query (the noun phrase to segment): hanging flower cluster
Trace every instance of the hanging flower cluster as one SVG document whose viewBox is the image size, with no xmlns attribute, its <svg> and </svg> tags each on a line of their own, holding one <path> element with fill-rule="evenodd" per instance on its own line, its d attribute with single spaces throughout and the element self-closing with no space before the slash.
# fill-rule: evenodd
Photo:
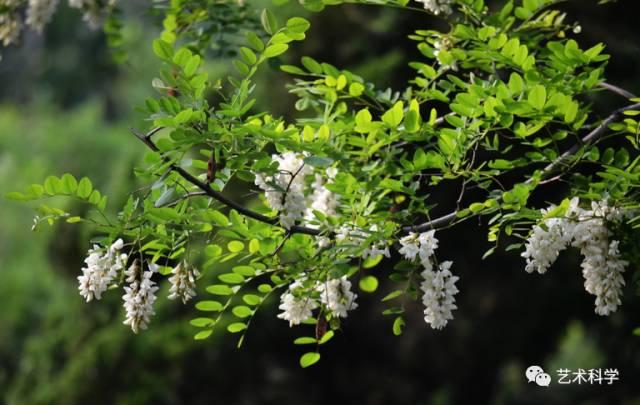
<svg viewBox="0 0 640 405">
<path fill-rule="evenodd" d="M 346 276 L 336 279 L 331 279 L 314 283 L 310 291 L 305 291 L 304 285 L 307 277 L 302 277 L 290 284 L 288 290 L 281 295 L 281 303 L 279 307 L 283 312 L 278 315 L 278 318 L 288 321 L 290 326 L 297 325 L 308 319 L 313 315 L 312 311 L 322 305 L 331 316 L 336 317 L 347 318 L 348 311 L 358 308 L 356 301 L 357 295 L 351 291 L 351 283 Z"/>
<path fill-rule="evenodd" d="M 184 261 L 178 264 L 172 271 L 172 275 L 169 279 L 170 285 L 171 283 L 169 299 L 173 300 L 180 299 L 184 305 L 185 304 L 196 295 L 195 289 L 196 287 L 195 282 L 200 273 L 195 268 L 191 267 Z"/>
<path fill-rule="evenodd" d="M 156 264 L 148 263 L 148 270 L 143 272 L 136 260 L 125 273 L 126 281 L 129 285 L 124 287 L 125 293 L 122 297 L 124 302 L 124 306 L 126 313 L 126 318 L 123 323 L 130 326 L 133 332 L 137 333 L 141 330 L 147 329 L 150 319 L 155 313 L 153 306 L 157 298 L 155 294 L 158 289 L 155 282 L 151 278 L 158 268 Z"/>
<path fill-rule="evenodd" d="M 584 258 L 581 265 L 585 283 L 585 291 L 596 296 L 595 312 L 600 315 L 607 315 L 616 311 L 621 302 L 622 289 L 625 284 L 623 274 L 628 262 L 622 259 L 619 249 L 619 241 L 613 240 L 609 225 L 615 222 L 620 222 L 626 214 L 618 208 L 609 206 L 606 200 L 591 203 L 591 209 L 583 209 L 579 207 L 579 199 L 575 198 L 571 200 L 564 216 L 547 218 L 534 227 L 527 241 L 522 256 L 527 260 L 526 271 L 530 273 L 536 271 L 541 274 L 545 273 L 558 257 L 560 252 L 570 246 L 577 247 Z M 542 210 L 544 216 L 556 207 L 552 206 Z"/>
<path fill-rule="evenodd" d="M 459 278 L 451 273 L 450 269 L 452 265 L 452 261 L 447 261 L 435 266 L 435 251 L 438 247 L 438 239 L 434 237 L 436 231 L 432 230 L 419 234 L 411 233 L 400 240 L 401 247 L 399 251 L 407 260 L 412 261 L 419 260 L 424 269 L 421 274 L 423 280 L 420 287 L 423 292 L 423 300 L 425 320 L 433 329 L 442 329 L 453 317 L 452 311 L 456 309 L 455 296 L 459 291 L 455 285 Z"/>
<path fill-rule="evenodd" d="M 82 275 L 77 277 L 79 284 L 80 295 L 84 297 L 88 303 L 94 299 L 100 300 L 102 295 L 117 276 L 119 271 L 125 267 L 127 259 L 127 255 L 121 252 L 124 244 L 122 239 L 118 239 L 107 249 L 103 249 L 99 245 L 95 245 L 88 251 L 88 255 L 85 261 L 86 266 L 82 270 Z"/>
<path fill-rule="evenodd" d="M 0 7 L 5 9 L 0 15 L 0 42 L 5 47 L 17 43 L 20 37 L 22 30 L 25 25 L 31 28 L 41 34 L 45 27 L 51 20 L 59 4 L 59 0 L 28 0 L 26 11 L 22 12 L 21 7 L 24 1 L 14 0 L 1 0 Z M 116 0 L 101 1 L 99 0 L 69 0 L 68 3 L 71 8 L 80 9 L 83 13 L 83 20 L 93 29 L 98 29 L 102 24 L 104 19 L 115 6 Z"/>
<path fill-rule="evenodd" d="M 46 25 L 51 19 L 58 5 L 58 0 L 29 0 L 27 9 L 26 24 L 39 33 L 41 33 Z"/>
<path fill-rule="evenodd" d="M 436 15 L 448 15 L 452 13 L 452 0 L 417 0 L 419 3 L 423 3 L 424 8 L 428 11 Z"/>
<path fill-rule="evenodd" d="M 129 325 L 135 333 L 147 328 L 150 319 L 155 313 L 153 307 L 156 300 L 156 293 L 159 288 L 152 279 L 153 274 L 158 272 L 159 266 L 154 263 L 147 263 L 148 270 L 143 271 L 137 259 L 125 271 L 128 255 L 122 252 L 124 245 L 123 239 L 118 239 L 106 249 L 98 245 L 94 245 L 88 252 L 88 256 L 85 260 L 86 265 L 82 270 L 82 275 L 77 277 L 79 284 L 78 288 L 81 296 L 88 302 L 101 299 L 104 292 L 113 284 L 117 284 L 122 275 L 127 284 L 124 288 L 125 293 L 122 297 L 126 315 L 124 324 Z M 184 304 L 195 296 L 196 280 L 199 275 L 199 271 L 185 261 L 181 261 L 171 272 L 169 279 L 170 286 L 168 298 L 172 300 L 180 299 Z"/>
<path fill-rule="evenodd" d="M 265 191 L 265 196 L 271 208 L 280 211 L 280 223 L 287 229 L 291 228 L 297 220 L 303 217 L 307 209 L 306 200 L 304 192 L 305 184 L 305 176 L 311 173 L 312 168 L 304 163 L 302 156 L 292 152 L 287 152 L 281 155 L 272 155 L 273 161 L 277 162 L 278 166 L 278 172 L 272 176 L 264 176 L 258 173 L 255 174 L 255 184 Z"/>
</svg>

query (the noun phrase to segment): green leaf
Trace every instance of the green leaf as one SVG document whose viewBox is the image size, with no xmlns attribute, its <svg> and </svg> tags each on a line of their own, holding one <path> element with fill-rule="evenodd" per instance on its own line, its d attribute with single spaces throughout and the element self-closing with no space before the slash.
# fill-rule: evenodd
<svg viewBox="0 0 640 405">
<path fill-rule="evenodd" d="M 62 191 L 63 193 L 72 195 L 76 194 L 78 186 L 78 183 L 74 176 L 68 173 L 67 173 L 62 176 L 61 182 L 62 180 Z"/>
<path fill-rule="evenodd" d="M 371 275 L 367 275 L 367 276 L 361 278 L 359 282 L 359 286 L 362 291 L 366 292 L 371 293 L 376 291 L 379 283 L 377 278 L 375 276 Z"/>
<path fill-rule="evenodd" d="M 152 45 L 155 55 L 162 59 L 167 61 L 171 61 L 173 54 L 173 47 L 167 42 L 161 39 L 157 39 L 153 41 Z"/>
<path fill-rule="evenodd" d="M 419 122 L 420 116 L 418 112 L 411 110 L 409 111 L 408 111 L 405 117 L 404 124 L 405 128 L 408 133 L 414 133 L 419 130 L 420 126 Z"/>
<path fill-rule="evenodd" d="M 318 362 L 320 359 L 320 354 L 316 352 L 309 352 L 304 354 L 303 354 L 300 359 L 300 364 L 302 368 L 306 368 L 311 366 Z"/>
<path fill-rule="evenodd" d="M 301 62 L 306 69 L 310 72 L 316 74 L 320 74 L 323 72 L 322 67 L 319 63 L 312 58 L 307 56 L 305 56 L 301 58 Z"/>
<path fill-rule="evenodd" d="M 193 55 L 184 67 L 184 72 L 187 77 L 193 76 L 196 72 L 198 68 L 200 65 L 200 56 L 198 55 Z"/>
<path fill-rule="evenodd" d="M 249 245 L 249 252 L 253 254 L 259 251 L 260 249 L 260 243 L 257 239 L 253 238 L 255 239 L 251 239 Z"/>
<path fill-rule="evenodd" d="M 174 117 L 174 124 L 179 125 L 185 123 L 189 121 L 193 114 L 193 110 L 190 108 L 183 110 Z"/>
<path fill-rule="evenodd" d="M 546 100 L 546 90 L 544 86 L 540 85 L 535 85 L 529 93 L 528 97 L 528 101 L 531 106 L 538 110 L 543 110 Z"/>
<path fill-rule="evenodd" d="M 78 184 L 77 192 L 77 196 L 84 199 L 88 198 L 90 196 L 93 189 L 91 181 L 86 177 L 83 177 Z"/>
<path fill-rule="evenodd" d="M 207 216 L 217 224 L 221 226 L 225 227 L 229 226 L 229 221 L 227 217 L 224 214 L 217 210 L 212 210 L 207 213 Z"/>
<path fill-rule="evenodd" d="M 510 76 L 508 84 L 509 89 L 513 94 L 517 94 L 522 92 L 524 88 L 524 83 L 522 78 L 518 73 L 514 72 L 513 71 Z"/>
<path fill-rule="evenodd" d="M 204 251 L 207 256 L 212 258 L 220 256 L 222 253 L 222 249 L 220 246 L 216 245 L 208 245 L 205 249 Z"/>
<path fill-rule="evenodd" d="M 365 133 L 369 131 L 370 124 L 372 119 L 372 116 L 368 109 L 362 109 L 356 114 L 355 118 L 356 128 L 355 127 L 356 132 Z"/>
<path fill-rule="evenodd" d="M 320 344 L 324 344 L 330 340 L 334 336 L 334 332 L 331 330 L 330 330 L 326 332 L 318 342 Z"/>
<path fill-rule="evenodd" d="M 404 319 L 401 317 L 397 317 L 394 321 L 392 330 L 393 330 L 394 335 L 398 336 L 402 334 L 402 328 L 404 327 L 405 323 Z"/>
<path fill-rule="evenodd" d="M 245 35 L 247 41 L 252 48 L 257 51 L 260 52 L 264 50 L 265 46 L 263 42 L 254 32 L 248 31 Z"/>
<path fill-rule="evenodd" d="M 245 294 L 242 299 L 248 305 L 252 306 L 256 306 L 260 304 L 262 300 L 260 296 L 253 294 Z"/>
<path fill-rule="evenodd" d="M 304 162 L 309 165 L 315 167 L 320 168 L 324 168 L 329 166 L 335 161 L 332 159 L 327 157 L 313 156 L 309 156 L 304 158 Z"/>
<path fill-rule="evenodd" d="M 196 308 L 201 311 L 208 311 L 217 312 L 222 310 L 223 309 L 223 305 L 219 302 L 217 301 L 210 300 L 206 301 L 201 301 L 196 304 Z"/>
<path fill-rule="evenodd" d="M 246 277 L 251 277 L 255 275 L 256 273 L 255 269 L 250 266 L 243 265 L 239 266 L 232 267 L 232 271 L 237 274 L 239 274 Z"/>
<path fill-rule="evenodd" d="M 258 291 L 264 294 L 266 294 L 272 291 L 273 289 L 271 285 L 267 284 L 260 284 L 257 289 L 258 289 Z"/>
<path fill-rule="evenodd" d="M 207 287 L 206 286 L 206 291 L 211 294 L 215 295 L 226 296 L 233 294 L 233 290 L 230 286 L 219 284 L 221 285 L 211 285 Z"/>
<path fill-rule="evenodd" d="M 297 33 L 303 33 L 307 31 L 311 25 L 308 20 L 305 19 L 300 17 L 293 17 L 288 20 L 286 24 L 287 28 L 291 31 Z"/>
<path fill-rule="evenodd" d="M 267 47 L 264 52 L 264 56 L 268 58 L 272 58 L 282 54 L 287 51 L 288 48 L 288 44 L 285 44 L 282 43 L 278 44 L 274 44 Z"/>
<path fill-rule="evenodd" d="M 212 329 L 207 329 L 209 330 L 204 330 L 197 333 L 194 337 L 195 340 L 203 340 L 207 338 L 211 335 L 213 331 Z"/>
<path fill-rule="evenodd" d="M 244 249 L 244 245 L 242 242 L 238 241 L 230 241 L 227 245 L 229 251 L 233 253 L 236 253 L 241 251 Z"/>
<path fill-rule="evenodd" d="M 394 104 L 394 106 L 382 115 L 382 121 L 391 127 L 394 128 L 398 126 L 401 123 L 404 116 L 403 109 L 403 101 L 399 101 Z"/>
<path fill-rule="evenodd" d="M 294 344 L 299 345 L 312 344 L 316 344 L 317 342 L 317 340 L 313 337 L 299 337 L 294 340 Z"/>
<path fill-rule="evenodd" d="M 62 185 L 60 179 L 55 176 L 50 176 L 45 179 L 45 180 L 44 184 L 43 184 L 45 192 L 49 195 L 55 195 L 60 194 L 62 187 Z"/>
<path fill-rule="evenodd" d="M 377 254 L 379 255 L 372 256 L 368 256 L 364 261 L 361 266 L 366 269 L 372 268 L 378 265 L 382 260 L 384 256 L 381 254 Z"/>
<path fill-rule="evenodd" d="M 383 302 L 391 300 L 400 296 L 405 292 L 402 290 L 395 290 L 384 297 L 381 301 Z"/>
<path fill-rule="evenodd" d="M 229 325 L 228 324 L 227 330 L 231 333 L 237 333 L 247 329 L 247 325 L 244 323 L 240 322 L 236 322 Z"/>
<path fill-rule="evenodd" d="M 365 88 L 361 83 L 355 82 L 350 84 L 349 89 L 349 94 L 354 97 L 358 97 L 364 92 Z"/>
<path fill-rule="evenodd" d="M 237 306 L 232 309 L 232 312 L 236 317 L 241 318 L 246 318 L 252 315 L 254 313 L 253 312 L 250 308 L 246 306 L 240 305 L 241 306 Z"/>
<path fill-rule="evenodd" d="M 245 281 L 245 277 L 239 274 L 233 273 L 226 273 L 218 276 L 218 279 L 228 284 L 240 284 L 244 282 Z"/>
<path fill-rule="evenodd" d="M 278 27 L 277 21 L 275 16 L 269 9 L 263 9 L 261 16 L 261 22 L 263 27 L 268 34 L 273 35 L 277 31 Z"/>
<path fill-rule="evenodd" d="M 202 317 L 200 318 L 196 318 L 191 320 L 190 323 L 192 326 L 199 327 L 207 327 L 211 326 L 215 323 L 214 319 Z"/>
<path fill-rule="evenodd" d="M 241 47 L 240 50 L 240 55 L 241 53 L 243 59 L 247 64 L 252 65 L 256 63 L 257 61 L 257 57 L 253 51 L 249 48 L 245 47 Z"/>
</svg>

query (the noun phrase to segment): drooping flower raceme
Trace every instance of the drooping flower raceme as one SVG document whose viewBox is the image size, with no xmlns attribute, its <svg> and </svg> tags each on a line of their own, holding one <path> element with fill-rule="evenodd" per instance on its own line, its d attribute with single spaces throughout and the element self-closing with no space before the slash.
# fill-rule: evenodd
<svg viewBox="0 0 640 405">
<path fill-rule="evenodd" d="M 23 23 L 19 13 L 17 12 L 7 12 L 0 14 L 0 42 L 5 47 L 16 43 L 18 40 L 23 27 Z"/>
<path fill-rule="evenodd" d="M 148 270 L 142 272 L 136 260 L 125 273 L 126 277 L 126 281 L 130 284 L 124 287 L 125 293 L 122 297 L 124 302 L 124 306 L 126 313 L 124 324 L 129 325 L 134 333 L 146 329 L 150 321 L 150 317 L 155 314 L 153 307 L 156 297 L 155 293 L 159 289 L 151 278 L 154 272 L 160 267 L 152 263 L 148 263 Z"/>
<path fill-rule="evenodd" d="M 303 217 L 307 208 L 304 190 L 305 185 L 304 180 L 306 175 L 310 174 L 312 169 L 304 163 L 302 156 L 292 152 L 287 152 L 281 155 L 272 155 L 272 159 L 278 163 L 278 172 L 272 176 L 264 176 L 258 173 L 255 174 L 255 184 L 265 191 L 265 196 L 271 208 L 280 211 L 280 223 L 287 229 L 291 228 L 297 220 Z"/>
<path fill-rule="evenodd" d="M 622 288 L 625 284 L 623 274 L 628 262 L 622 259 L 618 248 L 619 242 L 611 239 L 612 234 L 608 227 L 609 223 L 621 221 L 625 215 L 621 210 L 608 205 L 606 201 L 592 202 L 590 210 L 579 208 L 579 199 L 573 198 L 563 218 L 548 218 L 543 221 L 545 229 L 540 225 L 535 225 L 528 239 L 522 256 L 527 259 L 527 272 L 537 271 L 543 274 L 557 259 L 559 252 L 570 245 L 579 248 L 583 258 L 581 265 L 585 283 L 585 291 L 596 296 L 595 312 L 600 315 L 607 315 L 616 311 L 621 302 Z M 542 212 L 547 213 L 553 206 Z"/>
<path fill-rule="evenodd" d="M 92 29 L 96 29 L 100 28 L 108 9 L 116 5 L 116 0 L 101 1 L 95 0 L 69 0 L 69 5 L 70 7 L 79 9 L 83 11 L 83 19 Z"/>
<path fill-rule="evenodd" d="M 172 275 L 169 279 L 170 285 L 171 283 L 170 292 L 168 298 L 172 300 L 180 299 L 185 305 L 191 298 L 195 297 L 196 293 L 195 289 L 196 287 L 195 283 L 196 279 L 199 275 L 199 273 L 195 268 L 191 267 L 184 261 L 178 264 L 172 271 Z"/>
<path fill-rule="evenodd" d="M 358 306 L 356 302 L 357 294 L 351 291 L 351 283 L 346 276 L 336 279 L 331 279 L 324 281 L 317 281 L 312 288 L 305 289 L 302 287 L 307 277 L 303 277 L 291 283 L 287 291 L 281 295 L 281 303 L 279 307 L 283 312 L 278 315 L 278 318 L 288 321 L 290 326 L 296 325 L 313 316 L 313 311 L 321 305 L 334 317 L 346 318 L 349 311 L 357 308 Z M 319 293 L 319 301 L 316 295 Z"/>
<path fill-rule="evenodd" d="M 430 12 L 436 15 L 444 14 L 442 15 L 448 15 L 452 13 L 452 0 L 417 0 L 418 2 L 423 3 L 424 8 Z"/>
<path fill-rule="evenodd" d="M 459 277 L 453 275 L 450 270 L 452 263 L 451 261 L 445 261 L 439 265 L 439 270 L 435 271 L 431 265 L 425 266 L 425 270 L 421 274 L 424 280 L 421 284 L 421 289 L 423 293 L 422 301 L 423 300 L 425 320 L 433 329 L 442 329 L 453 317 L 452 311 L 456 309 L 455 300 L 455 295 L 459 292 L 455 284 Z"/>
<path fill-rule="evenodd" d="M 291 283 L 287 291 L 281 295 L 281 302 L 279 309 L 283 311 L 277 317 L 285 320 L 289 322 L 290 327 L 299 324 L 312 316 L 312 312 L 318 305 L 316 300 L 306 294 L 300 294 L 303 286 L 304 278 Z M 301 295 L 295 295 L 296 292 Z"/>
<path fill-rule="evenodd" d="M 346 276 L 344 276 L 338 279 L 333 279 L 318 283 L 316 288 L 320 293 L 320 302 L 331 312 L 333 316 L 345 318 L 349 310 L 357 309 L 358 305 L 355 301 L 358 295 L 351 291 L 351 283 Z"/>
<path fill-rule="evenodd" d="M 29 0 L 27 11 L 26 24 L 38 32 L 42 32 L 45 26 L 51 19 L 58 5 L 58 0 Z"/>
<path fill-rule="evenodd" d="M 119 271 L 123 269 L 126 264 L 127 259 L 127 255 L 121 252 L 124 244 L 122 239 L 117 239 L 107 250 L 95 244 L 93 248 L 88 251 L 88 255 L 85 261 L 86 266 L 82 269 L 82 275 L 78 277 L 80 294 L 89 302 L 94 299 L 99 300 L 103 294 L 117 275 Z"/>
<path fill-rule="evenodd" d="M 420 286 L 423 293 L 422 299 L 424 307 L 425 320 L 433 329 L 442 329 L 453 317 L 452 311 L 456 309 L 455 295 L 459 292 L 455 284 L 459 277 L 453 275 L 450 270 L 452 262 L 447 260 L 439 265 L 437 270 L 434 270 L 434 260 L 435 252 L 438 247 L 438 240 L 435 236 L 435 229 L 420 234 L 412 233 L 400 239 L 401 248 L 398 252 L 410 261 L 419 260 L 424 269 L 421 273 L 423 280 Z"/>
</svg>

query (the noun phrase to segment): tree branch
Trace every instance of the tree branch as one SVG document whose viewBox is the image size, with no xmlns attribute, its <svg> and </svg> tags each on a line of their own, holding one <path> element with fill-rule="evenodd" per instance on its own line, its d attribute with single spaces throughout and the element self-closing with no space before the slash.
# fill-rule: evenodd
<svg viewBox="0 0 640 405">
<path fill-rule="evenodd" d="M 617 94 L 628 99 L 635 98 L 636 96 L 632 93 L 626 90 L 614 85 L 610 84 L 606 82 L 602 82 L 597 85 L 602 88 Z"/>
<path fill-rule="evenodd" d="M 194 185 L 204 192 L 208 196 L 216 200 L 246 216 L 264 223 L 280 227 L 278 218 L 270 218 L 246 208 L 225 196 L 221 193 L 211 188 L 210 185 L 202 181 L 181 167 L 172 162 L 168 157 L 162 155 L 163 162 L 170 163 L 170 170 L 174 171 L 190 183 Z M 146 134 L 141 134 L 131 128 L 131 132 L 150 149 L 156 152 L 161 152 L 152 140 L 150 135 Z M 301 233 L 311 235 L 317 235 L 321 232 L 319 230 L 300 226 L 292 226 L 288 231 L 292 233 Z M 156 128 L 148 134 L 154 135 L 159 129 Z"/>
<path fill-rule="evenodd" d="M 616 110 L 605 119 L 594 129 L 582 138 L 580 142 L 574 145 L 559 157 L 544 168 L 541 177 L 541 181 L 552 175 L 554 171 L 563 165 L 585 145 L 595 142 L 606 133 L 608 126 L 616 120 L 620 115 L 629 110 L 640 109 L 640 103 L 636 103 Z M 402 228 L 403 232 L 422 232 L 448 225 L 456 219 L 458 211 L 457 210 L 441 217 L 416 225 L 406 226 Z M 532 180 L 530 179 L 525 182 L 529 184 Z"/>
</svg>

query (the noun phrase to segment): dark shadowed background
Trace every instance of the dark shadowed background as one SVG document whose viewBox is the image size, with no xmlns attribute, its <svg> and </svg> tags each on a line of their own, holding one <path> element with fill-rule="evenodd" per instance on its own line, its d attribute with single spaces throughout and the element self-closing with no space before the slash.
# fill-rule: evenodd
<svg viewBox="0 0 640 405">
<path fill-rule="evenodd" d="M 119 291 L 109 293 L 103 302 L 85 304 L 77 292 L 77 281 L 92 229 L 64 224 L 31 232 L 32 211 L 21 204 L 0 199 L 0 403 L 15 404 L 321 404 L 447 404 L 451 403 L 536 404 L 548 403 L 587 404 L 640 404 L 640 338 L 631 334 L 640 323 L 640 302 L 629 279 L 623 307 L 608 318 L 594 314 L 593 297 L 584 292 L 577 253 L 564 254 L 546 276 L 527 274 L 518 252 L 498 252 L 485 260 L 479 260 L 488 247 L 485 224 L 471 221 L 453 230 L 440 233 L 440 256 L 453 259 L 456 273 L 460 275 L 457 318 L 441 331 L 433 331 L 423 320 L 420 305 L 413 306 L 403 335 L 395 338 L 379 300 L 391 286 L 384 283 L 375 295 L 359 294 L 359 308 L 344 322 L 342 330 L 322 352 L 322 361 L 310 369 L 299 369 L 298 358 L 303 350 L 291 343 L 300 333 L 276 318 L 277 302 L 273 302 L 258 314 L 243 348 L 235 349 L 235 337 L 218 333 L 208 340 L 195 342 L 189 320 L 196 310 L 167 301 L 164 289 L 150 329 L 136 336 L 124 325 Z M 146 127 L 133 109 L 152 93 L 151 80 L 158 67 L 149 47 L 155 32 L 152 16 L 136 3 L 127 5 L 126 45 L 131 57 L 126 65 L 113 63 L 102 34 L 88 30 L 75 12 L 62 6 L 43 36 L 29 34 L 21 47 L 5 50 L 0 65 L 0 190 L 2 194 L 42 180 L 49 174 L 73 173 L 76 177 L 89 176 L 99 188 L 110 195 L 110 207 L 117 207 L 135 185 L 132 168 L 140 163 L 145 150 L 129 135 L 127 127 Z M 295 45 L 285 59 L 295 64 L 303 54 L 349 69 L 382 87 L 401 90 L 411 72 L 406 63 L 421 57 L 407 37 L 414 29 L 444 28 L 442 21 L 402 10 L 343 5 L 309 16 L 313 26 L 304 43 Z M 610 82 L 640 94 L 640 28 L 632 0 L 597 7 L 596 1 L 574 0 L 564 4 L 569 20 L 581 22 L 583 48 L 604 41 L 612 57 L 607 76 Z M 274 69 L 258 79 L 258 109 L 295 118 L 294 99 L 284 87 L 292 78 Z M 618 368 L 621 381 L 601 386 L 555 384 L 558 369 Z M 543 388 L 527 383 L 523 371 L 535 363 L 552 375 L 552 387 Z M 604 95 L 593 102 L 596 113 L 603 115 L 626 102 L 616 96 Z M 211 77 L 224 77 L 229 70 L 228 61 L 216 60 L 205 65 Z M 557 194 L 535 195 L 537 207 L 558 198 Z M 305 12 L 292 4 L 276 10 L 279 15 Z M 458 190 L 445 190 L 436 197 L 447 202 Z M 393 265 L 393 258 L 379 266 L 381 272 Z M 68 208 L 83 210 L 72 202 L 59 201 Z"/>
</svg>

